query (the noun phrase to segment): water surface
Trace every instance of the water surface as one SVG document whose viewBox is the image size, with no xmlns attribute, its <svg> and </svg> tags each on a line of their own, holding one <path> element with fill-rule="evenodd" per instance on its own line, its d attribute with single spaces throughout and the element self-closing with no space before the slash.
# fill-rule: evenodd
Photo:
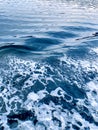
<svg viewBox="0 0 98 130">
<path fill-rule="evenodd" d="M 55 130 L 98 130 L 98 0 L 86 0 L 82 1 L 78 0 L 21 0 L 0 0 L 0 130 Z"/>
</svg>

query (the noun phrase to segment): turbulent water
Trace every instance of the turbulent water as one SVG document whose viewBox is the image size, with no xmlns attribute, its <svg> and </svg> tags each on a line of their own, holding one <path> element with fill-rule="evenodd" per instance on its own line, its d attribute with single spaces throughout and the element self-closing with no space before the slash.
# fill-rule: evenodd
<svg viewBox="0 0 98 130">
<path fill-rule="evenodd" d="M 98 130 L 98 1 L 96 0 L 0 0 L 0 130 Z"/>
</svg>

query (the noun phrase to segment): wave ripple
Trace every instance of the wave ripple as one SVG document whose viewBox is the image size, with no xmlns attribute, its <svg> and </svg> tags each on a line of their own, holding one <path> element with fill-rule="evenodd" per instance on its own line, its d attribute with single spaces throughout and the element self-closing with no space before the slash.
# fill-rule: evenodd
<svg viewBox="0 0 98 130">
<path fill-rule="evenodd" d="M 22 0 L 9 0 L 0 0 L 0 130 L 55 130 L 98 130 L 98 12 L 97 8 L 98 4 L 97 0 L 86 0 L 82 1 L 78 0 L 58 0 L 44 0 L 44 2 L 41 0 L 26 0 L 28 1 Z"/>
</svg>

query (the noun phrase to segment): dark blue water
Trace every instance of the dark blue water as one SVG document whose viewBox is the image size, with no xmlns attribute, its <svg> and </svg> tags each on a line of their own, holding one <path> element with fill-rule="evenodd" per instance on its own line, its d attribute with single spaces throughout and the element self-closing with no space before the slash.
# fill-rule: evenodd
<svg viewBox="0 0 98 130">
<path fill-rule="evenodd" d="M 98 130 L 98 1 L 96 0 L 51 0 L 0 0 L 0 130 Z"/>
</svg>

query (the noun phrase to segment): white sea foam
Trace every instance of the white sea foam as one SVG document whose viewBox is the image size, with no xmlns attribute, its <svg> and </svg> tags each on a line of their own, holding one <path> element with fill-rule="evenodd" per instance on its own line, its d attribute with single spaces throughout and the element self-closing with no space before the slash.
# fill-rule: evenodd
<svg viewBox="0 0 98 130">
<path fill-rule="evenodd" d="M 98 53 L 98 48 L 94 48 L 92 49 L 97 55 Z"/>
<path fill-rule="evenodd" d="M 75 125 L 81 129 L 79 130 L 86 130 L 84 129 L 88 127 L 88 129 L 93 130 L 93 129 L 97 130 L 97 126 L 93 123 L 90 123 L 82 117 L 80 113 L 75 110 L 75 108 L 72 108 L 71 112 L 67 109 L 63 108 L 63 104 L 59 104 L 59 103 L 55 104 L 52 100 L 48 101 L 50 99 L 46 99 L 48 103 L 47 105 L 44 101 L 45 98 L 49 95 L 53 98 L 57 97 L 58 98 L 58 102 L 63 99 L 68 104 L 73 102 L 73 97 L 69 96 L 71 97 L 70 102 L 65 98 L 65 94 L 67 94 L 60 85 L 60 84 L 53 90 L 51 90 L 50 94 L 46 89 L 46 87 L 43 89 L 36 92 L 33 91 L 34 84 L 38 81 L 44 85 L 44 86 L 48 84 L 51 80 L 55 85 L 57 79 L 58 82 L 65 81 L 68 79 L 67 75 L 63 75 L 62 70 L 61 70 L 64 65 L 68 67 L 72 65 L 74 65 L 73 69 L 72 67 L 72 71 L 74 71 L 75 75 L 73 76 L 77 76 L 81 77 L 81 81 L 76 80 L 73 82 L 77 84 L 79 88 L 83 87 L 86 93 L 87 99 L 81 99 L 77 99 L 77 104 L 76 102 L 77 109 L 81 110 L 81 108 L 85 105 L 85 106 L 90 112 L 96 122 L 97 122 L 98 116 L 97 112 L 98 106 L 98 100 L 97 96 L 98 92 L 97 78 L 88 82 L 82 86 L 81 83 L 83 82 L 82 78 L 82 73 L 84 70 L 86 74 L 90 71 L 95 72 L 95 70 L 98 70 L 97 62 L 95 65 L 95 62 L 91 63 L 90 63 L 89 59 L 88 61 L 83 60 L 85 61 L 78 60 L 77 62 L 73 60 L 69 59 L 65 56 L 60 59 L 59 67 L 60 65 L 61 69 L 57 66 L 58 67 L 54 68 L 50 65 L 45 64 L 36 62 L 32 60 L 33 61 L 28 61 L 17 59 L 16 57 L 13 59 L 9 60 L 9 69 L 5 78 L 2 74 L 2 76 L 0 80 L 0 85 L 3 86 L 7 86 L 2 90 L 1 95 L 6 105 L 6 110 L 8 111 L 0 116 L 1 122 L 5 126 L 5 130 L 9 130 L 11 129 L 7 124 L 7 119 L 6 115 L 8 115 L 11 111 L 16 112 L 17 112 L 19 108 L 19 103 L 20 105 L 20 109 L 22 108 L 32 112 L 34 111 L 37 118 L 37 122 L 35 126 L 31 120 L 28 120 L 23 122 L 18 120 L 18 124 L 17 128 L 13 128 L 13 130 L 25 129 L 38 130 L 40 129 L 45 130 L 45 129 L 50 130 L 63 130 L 68 127 L 73 130 L 73 128 L 72 124 Z M 52 74 L 48 74 L 47 68 L 51 70 Z M 4 82 L 4 77 L 6 80 L 10 79 L 7 85 L 5 81 Z M 24 97 L 24 95 L 23 95 L 31 86 L 31 88 Z M 22 82 L 22 84 L 18 90 L 17 85 Z M 89 104 L 89 105 L 85 104 L 85 101 L 86 100 L 87 100 Z M 56 79 L 54 74 L 53 73 L 55 72 L 57 72 Z M 13 79 L 14 79 L 14 81 L 16 85 L 16 86 L 13 86 Z M 82 126 L 78 123 L 76 122 L 81 122 Z M 2 71 L 3 73 L 3 67 L 2 69 L 1 67 Z M 43 100 L 43 101 L 42 103 L 41 100 Z M 19 94 L 16 93 L 19 92 Z"/>
</svg>

